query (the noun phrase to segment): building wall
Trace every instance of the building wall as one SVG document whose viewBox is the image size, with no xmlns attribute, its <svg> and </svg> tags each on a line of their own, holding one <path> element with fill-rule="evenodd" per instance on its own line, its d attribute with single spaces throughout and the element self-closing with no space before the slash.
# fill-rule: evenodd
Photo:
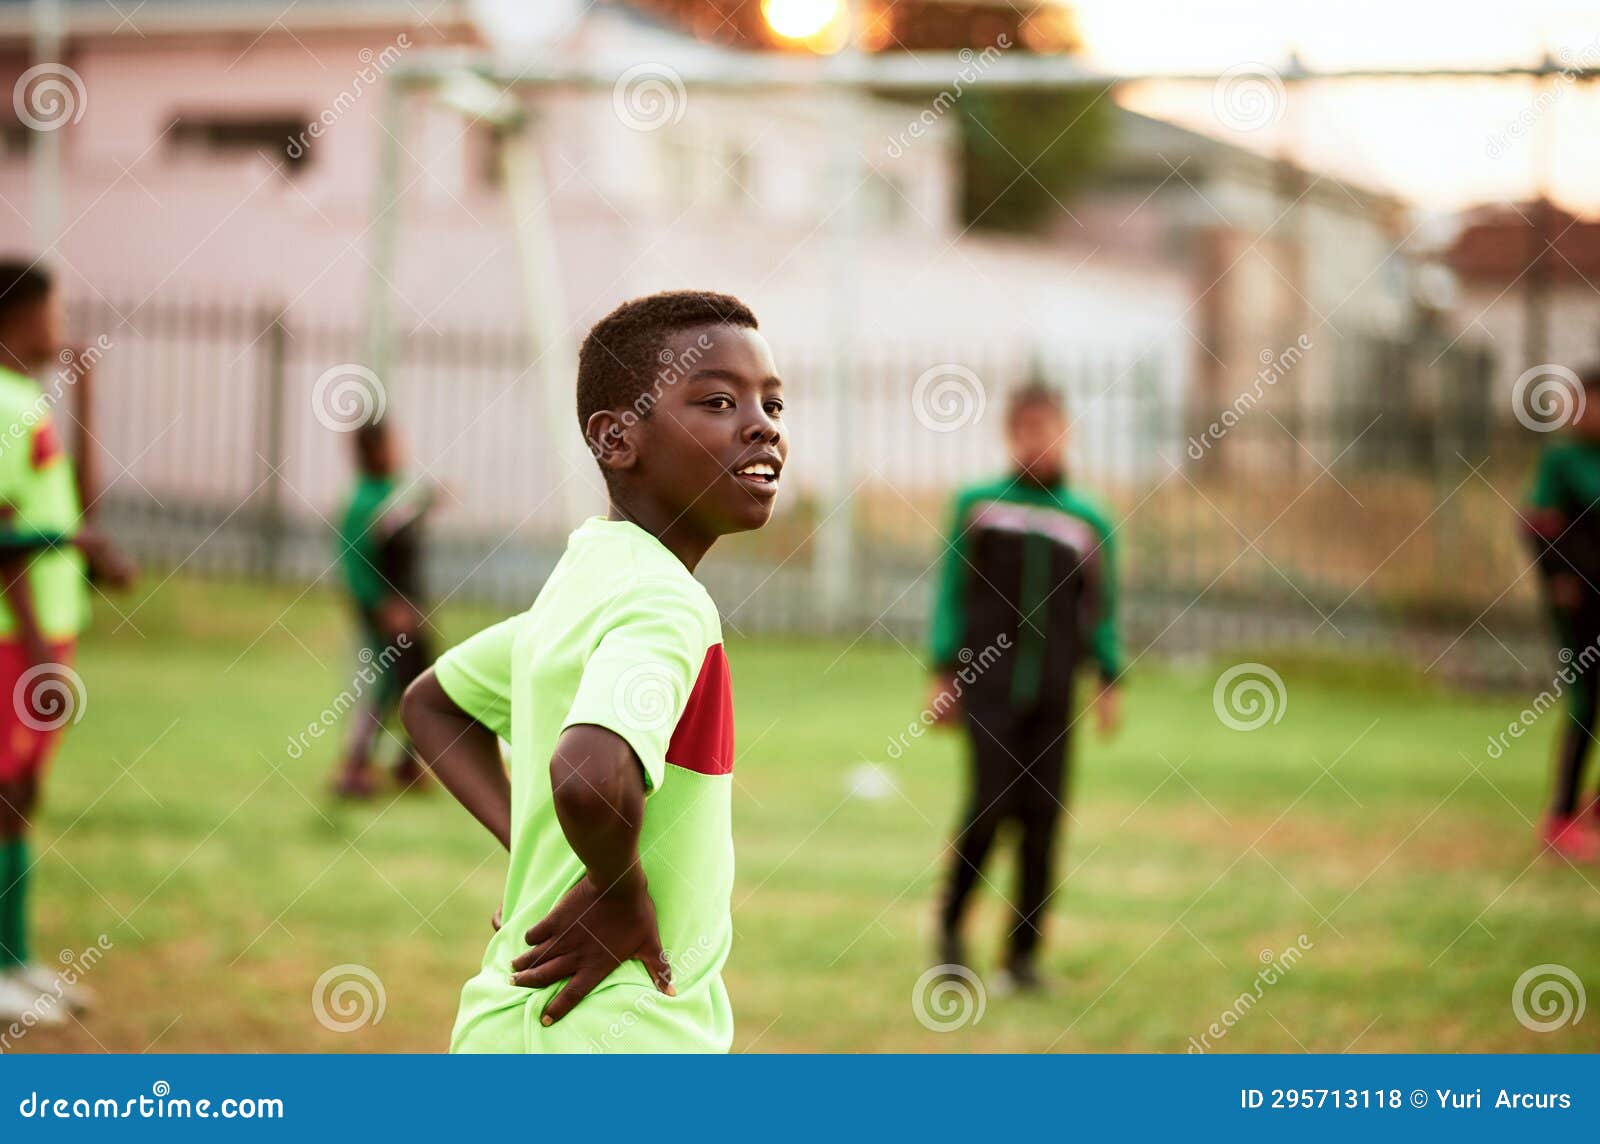
<svg viewBox="0 0 1600 1144">
<path fill-rule="evenodd" d="M 719 95 L 691 89 L 674 124 L 638 131 L 620 120 L 610 91 L 552 94 L 534 100 L 547 193 L 538 203 L 510 202 L 495 176 L 493 133 L 434 103 L 412 101 L 403 132 L 397 257 L 391 276 L 397 328 L 425 344 L 449 334 L 520 333 L 529 327 L 512 210 L 549 209 L 570 339 L 621 300 L 657 289 L 694 287 L 734 292 L 752 304 L 795 387 L 793 484 L 819 494 L 848 477 L 939 487 L 997 464 L 1002 393 L 1040 361 L 1087 355 L 1117 368 L 1063 369 L 1091 380 L 1080 406 L 1082 450 L 1127 474 L 1151 459 L 1129 445 L 1112 401 L 1135 371 L 1171 393 L 1182 391 L 1189 287 L 1181 269 L 1096 250 L 966 235 L 956 221 L 951 120 L 940 117 L 915 140 L 905 130 L 923 109 L 898 103 L 812 104 L 788 94 Z M 65 130 L 59 268 L 69 288 L 115 343 L 101 371 L 122 396 L 118 416 L 101 418 L 108 453 L 158 497 L 253 493 L 260 480 L 258 409 L 267 356 L 259 322 L 196 339 L 193 305 L 249 302 L 286 310 L 287 393 L 305 396 L 322 370 L 366 355 L 359 332 L 373 276 L 372 214 L 382 91 L 358 76 L 451 37 L 397 28 L 89 40 L 69 56 L 88 93 L 81 122 Z M 531 488 L 549 491 L 559 482 L 549 441 L 565 426 L 541 423 L 540 374 L 497 352 L 492 362 L 453 350 L 400 365 L 388 382 L 419 459 L 457 490 L 462 522 L 520 524 Z M 306 123 L 305 164 L 285 172 L 255 153 L 223 157 L 174 144 L 173 117 L 249 114 Z M 286 511 L 303 516 L 331 511 L 346 463 L 340 441 L 296 404 L 287 422 Z M 953 364 L 973 372 L 992 409 L 976 435 L 929 433 L 909 404 L 918 377 Z M 0 159 L 0 247 L 31 250 L 28 164 Z M 604 27 L 590 32 L 590 48 L 646 61 L 668 61 L 683 45 Z M 856 125 L 842 142 L 860 218 L 837 212 L 841 121 Z M 835 363 L 842 360 L 857 384 L 842 407 L 827 395 Z"/>
</svg>

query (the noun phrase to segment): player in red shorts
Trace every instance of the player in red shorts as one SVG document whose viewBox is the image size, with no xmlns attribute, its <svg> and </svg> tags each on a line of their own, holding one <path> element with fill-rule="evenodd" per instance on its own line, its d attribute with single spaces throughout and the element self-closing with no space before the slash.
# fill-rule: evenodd
<svg viewBox="0 0 1600 1144">
<path fill-rule="evenodd" d="M 82 684 L 71 667 L 75 641 L 88 616 L 87 582 L 90 575 L 121 587 L 132 580 L 133 567 L 113 545 L 83 523 L 78 483 L 51 414 L 60 391 L 47 397 L 30 374 L 56 364 L 63 347 L 61 302 L 47 274 L 34 265 L 0 260 L 0 1020 L 14 1021 L 32 1011 L 36 1023 L 61 1023 L 61 1006 L 82 1008 L 87 997 L 29 958 L 26 900 L 30 869 L 27 835 L 38 801 L 42 772 L 64 727 L 75 720 L 83 697 Z"/>
</svg>

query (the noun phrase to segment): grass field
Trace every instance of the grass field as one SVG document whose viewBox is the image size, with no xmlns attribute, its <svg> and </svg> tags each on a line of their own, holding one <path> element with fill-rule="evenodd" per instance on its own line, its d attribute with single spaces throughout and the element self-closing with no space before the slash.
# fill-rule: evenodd
<svg viewBox="0 0 1600 1144">
<path fill-rule="evenodd" d="M 1057 987 L 1044 999 L 989 996 L 977 1021 L 937 1033 L 916 1018 L 912 985 L 928 963 L 931 907 L 961 790 L 960 742 L 947 734 L 925 738 L 891 762 L 887 742 L 917 716 L 923 679 L 909 654 L 893 644 L 729 640 L 738 706 L 736 943 L 727 978 L 738 1021 L 736 1048 L 753 1050 L 1183 1050 L 1231 1010 L 1218 1050 L 1593 1050 L 1600 1046 L 1600 1021 L 1592 1016 L 1547 1034 L 1528 1031 L 1512 1013 L 1512 985 L 1526 968 L 1555 962 L 1600 986 L 1600 873 L 1536 858 L 1530 823 L 1544 790 L 1545 762 L 1557 715 L 1491 760 L 1486 740 L 1516 718 L 1525 700 L 1445 694 L 1401 672 L 1313 667 L 1271 657 L 1231 656 L 1187 668 L 1141 663 L 1127 696 L 1125 733 L 1109 747 L 1080 735 L 1073 822 L 1060 871 L 1047 963 Z M 173 580 L 134 607 L 129 625 L 103 604 L 79 665 L 87 685 L 86 715 L 74 728 L 52 774 L 36 872 L 39 960 L 105 939 L 111 947 L 87 978 L 103 1005 L 79 1025 L 27 1033 L 18 1050 L 433 1050 L 445 1047 L 459 985 L 477 967 L 504 860 L 475 825 L 441 793 L 336 805 L 322 791 L 335 740 L 296 760 L 287 748 L 349 684 L 347 632 L 336 601 L 284 591 Z M 1263 657 L 1281 673 L 1288 689 L 1281 721 L 1250 732 L 1229 730 L 1212 710 L 1212 686 L 1223 667 Z M 368 966 L 382 980 L 382 1019 L 348 1034 L 327 1030 L 312 1014 L 313 983 L 331 966 Z M 974 917 L 973 948 L 991 969 L 1004 917 L 992 892 Z M 865 760 L 886 766 L 897 789 L 878 799 L 851 797 L 850 775 Z M 1263 960 L 1299 944 L 1298 960 L 1255 998 Z M 444 618 L 445 638 L 460 638 L 489 617 L 453 608 Z M 987 875 L 1008 890 L 1010 854 L 1000 854 Z"/>
</svg>

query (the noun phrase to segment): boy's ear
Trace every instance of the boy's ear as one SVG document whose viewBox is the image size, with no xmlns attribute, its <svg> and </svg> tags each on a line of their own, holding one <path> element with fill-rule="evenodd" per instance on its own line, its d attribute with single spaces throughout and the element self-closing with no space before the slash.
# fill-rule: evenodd
<svg viewBox="0 0 1600 1144">
<path fill-rule="evenodd" d="M 603 468 L 617 470 L 631 469 L 638 461 L 636 445 L 630 432 L 631 422 L 614 410 L 603 410 L 592 413 L 587 422 L 585 434 L 590 450 Z"/>
</svg>

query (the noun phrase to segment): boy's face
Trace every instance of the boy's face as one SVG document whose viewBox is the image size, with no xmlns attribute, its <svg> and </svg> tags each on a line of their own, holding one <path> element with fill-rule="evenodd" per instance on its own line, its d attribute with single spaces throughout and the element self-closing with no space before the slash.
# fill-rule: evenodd
<svg viewBox="0 0 1600 1144">
<path fill-rule="evenodd" d="M 659 358 L 692 366 L 682 377 L 672 374 L 654 388 L 658 395 L 649 414 L 626 430 L 633 458 L 624 478 L 705 537 L 761 528 L 771 516 L 789 441 L 782 422 L 782 389 L 767 341 L 756 330 L 715 324 L 682 331 L 666 339 Z"/>
<path fill-rule="evenodd" d="M 1016 469 L 1038 483 L 1048 485 L 1058 482 L 1064 470 L 1064 454 L 1067 428 L 1064 416 L 1056 409 L 1044 402 L 1026 404 L 1014 411 L 1007 426 L 1007 443 L 1011 460 Z"/>
<path fill-rule="evenodd" d="M 381 477 L 393 475 L 403 466 L 404 448 L 396 432 L 390 429 L 364 443 L 358 451 L 358 463 L 363 470 L 371 475 Z"/>
<path fill-rule="evenodd" d="M 14 311 L 0 335 L 0 344 L 4 345 L 9 360 L 0 363 L 29 370 L 36 369 L 52 361 L 65 345 L 65 322 L 64 307 L 56 290 L 51 290 L 42 300 Z"/>
</svg>

